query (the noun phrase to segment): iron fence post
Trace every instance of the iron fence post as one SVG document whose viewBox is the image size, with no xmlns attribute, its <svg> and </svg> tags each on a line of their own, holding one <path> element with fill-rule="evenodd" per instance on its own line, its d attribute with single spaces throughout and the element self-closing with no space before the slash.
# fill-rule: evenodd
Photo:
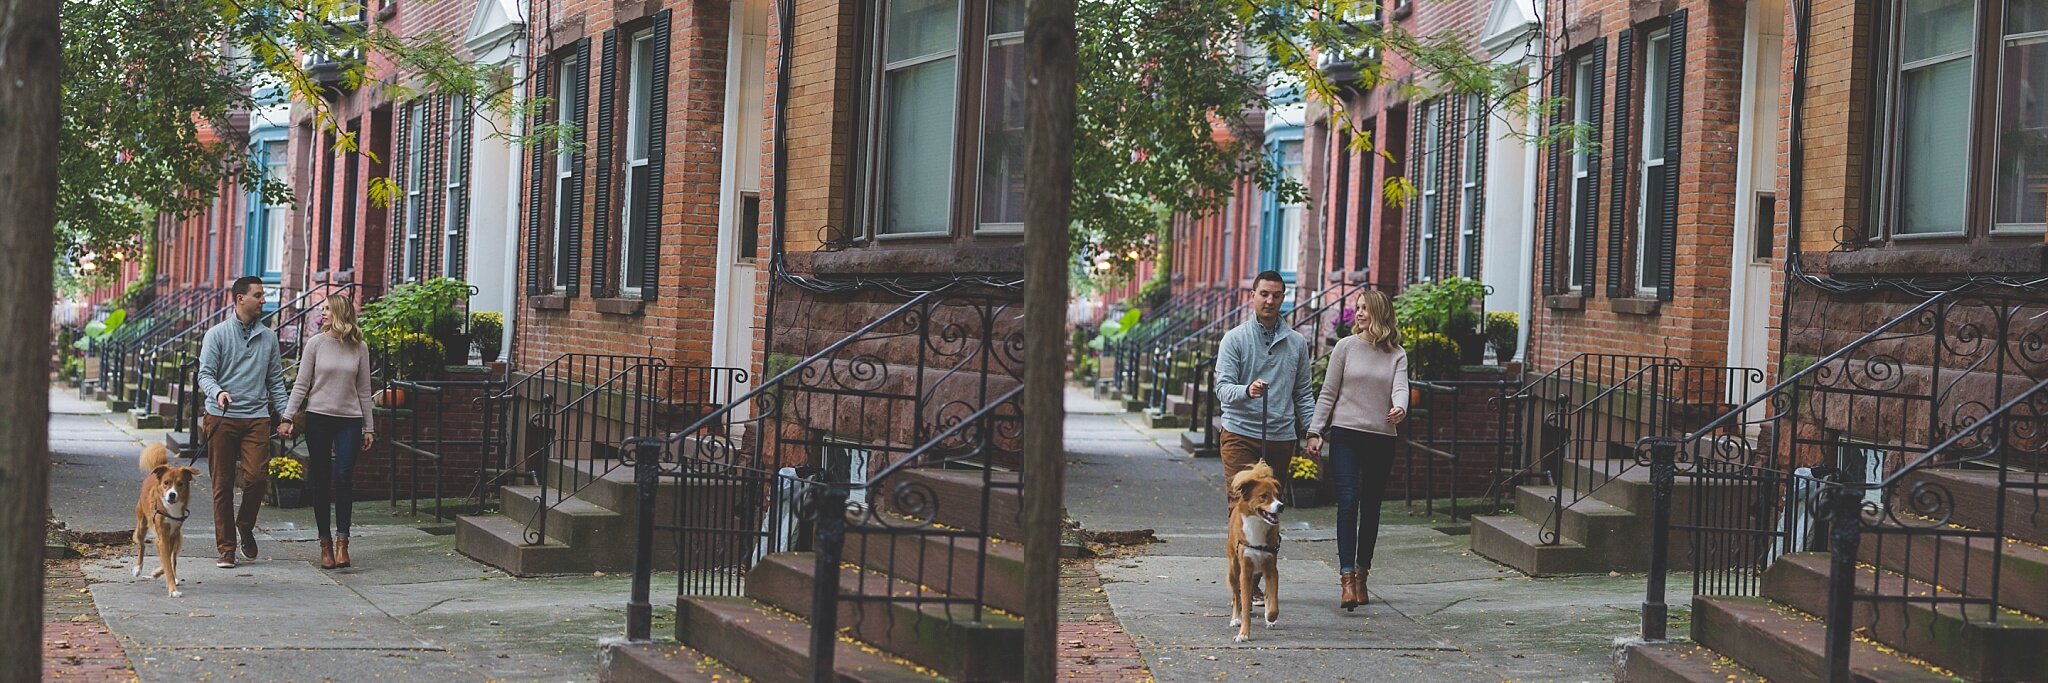
<svg viewBox="0 0 2048 683">
<path fill-rule="evenodd" d="M 840 565 L 845 533 L 848 490 L 842 486 L 827 484 L 813 484 L 817 487 L 815 566 L 811 615 L 811 680 L 815 683 L 831 683 L 835 682 L 834 661 L 838 628 L 837 600 L 839 587 Z"/>
<path fill-rule="evenodd" d="M 636 487 L 638 510 L 636 518 L 634 567 L 628 611 L 627 639 L 638 642 L 650 642 L 652 613 L 650 599 L 654 527 L 659 471 L 660 445 L 658 441 L 642 440 L 634 445 L 634 479 Z"/>
<path fill-rule="evenodd" d="M 1649 551 L 1647 586 L 1642 614 L 1641 635 L 1646 641 L 1667 641 L 1668 617 L 1666 593 L 1672 501 L 1676 470 L 1675 459 L 1676 443 L 1668 438 L 1658 438 L 1651 442 L 1652 458 L 1650 476 L 1653 492 L 1652 533 Z"/>
<path fill-rule="evenodd" d="M 1853 607 L 1863 496 L 1860 490 L 1838 483 L 1830 486 L 1829 506 L 1831 566 L 1827 612 L 1827 637 L 1825 654 L 1829 681 L 1836 683 L 1848 683 L 1850 679 L 1850 652 L 1853 641 Z"/>
</svg>

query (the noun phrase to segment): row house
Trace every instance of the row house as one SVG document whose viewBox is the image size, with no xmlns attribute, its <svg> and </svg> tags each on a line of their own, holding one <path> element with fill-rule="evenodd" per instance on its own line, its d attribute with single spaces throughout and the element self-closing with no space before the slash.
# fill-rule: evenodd
<svg viewBox="0 0 2048 683">
<path fill-rule="evenodd" d="M 220 289 L 246 274 L 261 275 L 273 289 L 281 283 L 282 265 L 288 261 L 284 240 L 292 212 L 290 204 L 267 203 L 258 191 L 243 187 L 236 178 L 224 178 L 215 189 L 215 198 L 201 209 L 184 215 L 160 215 L 151 242 L 156 273 L 168 291 L 199 288 Z M 237 144 L 246 140 L 249 161 L 263 169 L 270 178 L 288 182 L 288 154 L 285 148 L 287 108 L 277 103 L 275 91 L 258 91 L 257 101 L 269 103 L 247 112 L 238 112 L 230 118 L 231 130 L 217 131 L 209 127 L 201 129 L 202 141 L 219 144 Z"/>
</svg>

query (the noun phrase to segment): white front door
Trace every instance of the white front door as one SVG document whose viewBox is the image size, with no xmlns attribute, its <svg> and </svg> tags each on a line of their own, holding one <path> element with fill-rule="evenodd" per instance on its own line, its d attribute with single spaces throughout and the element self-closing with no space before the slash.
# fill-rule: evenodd
<svg viewBox="0 0 2048 683">
<path fill-rule="evenodd" d="M 729 54 L 721 200 L 715 325 L 712 354 L 714 366 L 746 369 L 752 374 L 756 333 L 763 324 L 757 312 L 757 261 L 767 256 L 768 241 L 761 219 L 761 205 L 765 76 L 769 22 L 769 3 L 765 0 L 748 0 L 735 4 L 729 44 L 736 46 Z"/>
<path fill-rule="evenodd" d="M 1763 0 L 1749 4 L 1745 40 L 1737 188 L 1731 280 L 1730 331 L 1728 365 L 1767 370 L 1771 327 L 1776 311 L 1770 287 L 1777 260 L 1773 251 L 1778 230 L 1776 191 L 1781 105 L 1781 66 L 1784 46 L 1784 0 Z M 1751 388 L 1749 397 L 1753 399 L 1757 388 Z"/>
</svg>

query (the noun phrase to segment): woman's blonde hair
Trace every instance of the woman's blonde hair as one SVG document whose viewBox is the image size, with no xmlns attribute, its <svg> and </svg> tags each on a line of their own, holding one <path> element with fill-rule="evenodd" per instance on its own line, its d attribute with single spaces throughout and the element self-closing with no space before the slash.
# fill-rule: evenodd
<svg viewBox="0 0 2048 683">
<path fill-rule="evenodd" d="M 325 301 L 326 316 L 321 330 L 337 339 L 356 345 L 364 343 L 363 333 L 357 323 L 356 311 L 352 301 L 347 295 L 337 294 L 328 297 Z"/>
<path fill-rule="evenodd" d="M 1391 299 L 1384 291 L 1371 290 L 1364 293 L 1359 300 L 1355 322 L 1355 334 L 1382 351 L 1391 352 L 1399 348 L 1402 343 Z"/>
</svg>

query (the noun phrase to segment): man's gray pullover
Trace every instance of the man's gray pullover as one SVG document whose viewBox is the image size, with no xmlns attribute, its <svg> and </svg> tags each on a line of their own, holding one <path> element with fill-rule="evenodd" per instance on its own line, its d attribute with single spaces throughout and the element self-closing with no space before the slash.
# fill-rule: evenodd
<svg viewBox="0 0 2048 683">
<path fill-rule="evenodd" d="M 228 418 L 263 418 L 284 410 L 288 400 L 279 355 L 279 344 L 274 331 L 258 322 L 243 323 L 235 316 L 208 329 L 203 340 L 198 373 L 199 386 L 205 397 L 205 409 L 208 414 Z M 231 402 L 224 412 L 218 405 L 221 392 L 230 394 Z"/>
<path fill-rule="evenodd" d="M 1220 424 L 1223 429 L 1237 435 L 1271 441 L 1297 440 L 1303 432 L 1303 421 L 1314 414 L 1315 398 L 1311 385 L 1312 372 L 1307 340 L 1298 332 L 1280 325 L 1265 327 L 1253 318 L 1227 332 L 1219 346 L 1215 392 L 1221 406 Z M 1270 384 L 1265 398 L 1249 397 L 1248 386 L 1261 378 Z"/>
</svg>

